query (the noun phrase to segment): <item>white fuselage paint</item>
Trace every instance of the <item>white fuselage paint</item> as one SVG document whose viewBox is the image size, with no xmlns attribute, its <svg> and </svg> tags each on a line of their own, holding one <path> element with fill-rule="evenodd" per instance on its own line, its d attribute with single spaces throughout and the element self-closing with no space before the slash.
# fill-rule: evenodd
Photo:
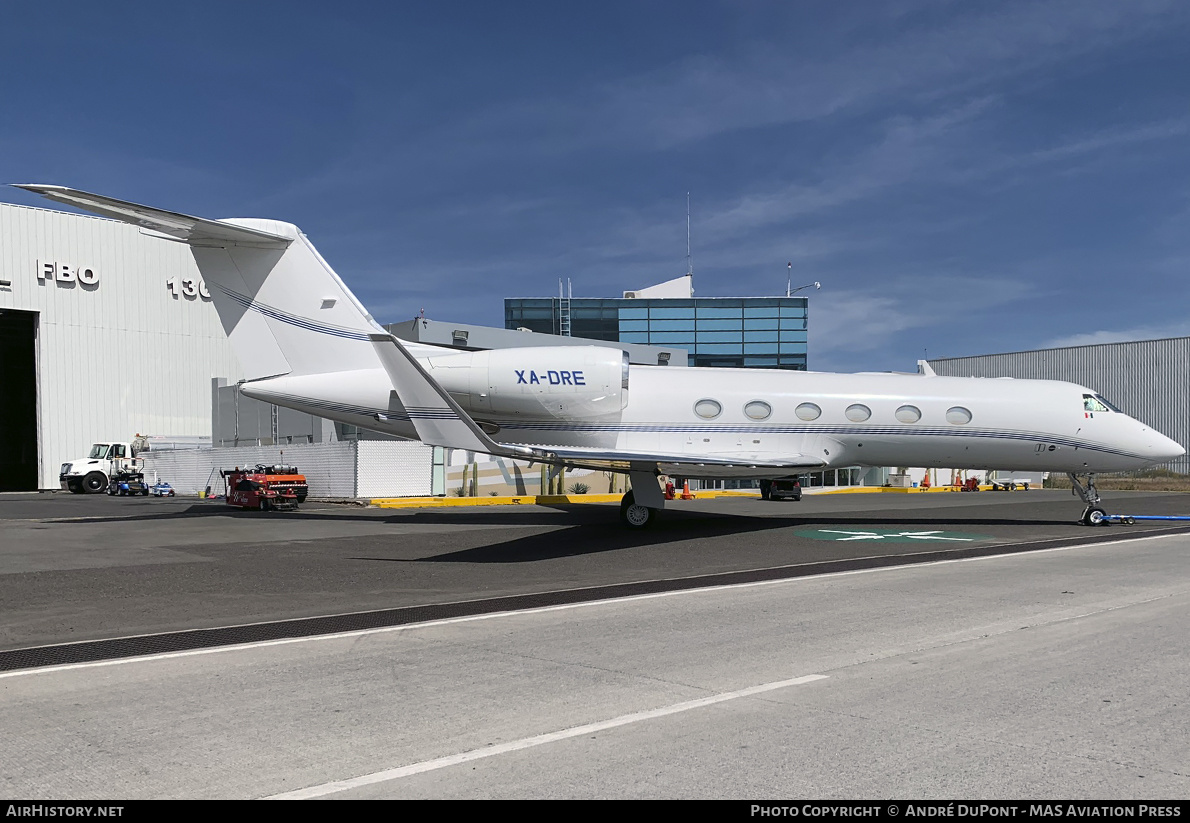
<svg viewBox="0 0 1190 823">
<path fill-rule="evenodd" d="M 1053 381 L 943 377 L 892 373 L 840 374 L 780 370 L 658 367 L 633 365 L 620 412 L 587 417 L 562 411 L 512 414 L 474 414 L 501 442 L 540 446 L 570 446 L 690 456 L 727 458 L 744 465 L 728 467 L 700 466 L 696 473 L 705 477 L 774 476 L 781 472 L 747 466 L 748 461 L 778 461 L 791 468 L 846 466 L 917 466 L 1090 473 L 1136 469 L 1169 460 L 1183 453 L 1179 445 L 1122 412 L 1084 410 L 1084 396 L 1095 392 L 1079 385 Z M 243 384 L 244 394 L 321 416 L 416 440 L 416 436 L 382 368 L 274 378 Z M 417 344 L 406 346 L 437 377 L 430 361 L 458 352 Z M 766 419 L 750 419 L 744 408 L 757 400 L 772 409 Z M 722 411 L 709 420 L 695 412 L 701 400 L 714 400 Z M 816 420 L 801 419 L 796 408 L 810 402 L 822 410 Z M 896 412 L 909 405 L 921 412 L 918 421 L 902 423 Z M 968 409 L 971 421 L 958 424 L 947 419 L 949 409 Z M 849 419 L 847 409 L 858 404 L 871 410 L 867 420 Z M 570 350 L 577 361 L 583 348 L 550 349 L 562 358 Z M 573 397 L 575 387 L 558 385 L 559 397 Z M 532 387 L 548 398 L 551 387 Z"/>
</svg>

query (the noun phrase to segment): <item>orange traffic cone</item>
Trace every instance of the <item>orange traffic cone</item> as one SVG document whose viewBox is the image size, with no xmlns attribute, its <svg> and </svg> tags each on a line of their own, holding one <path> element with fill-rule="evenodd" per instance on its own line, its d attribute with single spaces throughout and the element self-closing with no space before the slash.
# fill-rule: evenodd
<svg viewBox="0 0 1190 823">
<path fill-rule="evenodd" d="M 689 485 L 689 481 L 685 479 L 683 486 L 682 499 L 687 500 L 694 499 L 694 495 L 690 492 Z"/>
</svg>

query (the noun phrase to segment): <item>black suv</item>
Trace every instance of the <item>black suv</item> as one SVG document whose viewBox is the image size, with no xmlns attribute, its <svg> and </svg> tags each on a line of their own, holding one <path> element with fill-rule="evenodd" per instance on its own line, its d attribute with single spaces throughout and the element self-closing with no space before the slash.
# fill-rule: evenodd
<svg viewBox="0 0 1190 823">
<path fill-rule="evenodd" d="M 800 502 L 802 495 L 801 485 L 798 477 L 787 477 L 771 480 L 761 480 L 760 483 L 762 499 L 770 500 L 791 499 Z"/>
</svg>

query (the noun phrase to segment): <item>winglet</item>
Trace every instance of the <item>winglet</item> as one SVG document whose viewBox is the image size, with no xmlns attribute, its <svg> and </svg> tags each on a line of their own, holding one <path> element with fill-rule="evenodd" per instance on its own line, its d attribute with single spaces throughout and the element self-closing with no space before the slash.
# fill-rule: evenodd
<svg viewBox="0 0 1190 823">
<path fill-rule="evenodd" d="M 936 377 L 937 375 L 935 371 L 926 360 L 920 358 L 917 362 L 918 370 L 919 374 L 928 377 Z"/>
<path fill-rule="evenodd" d="M 431 377 L 395 336 L 388 334 L 373 334 L 369 337 L 389 378 L 417 433 L 419 439 L 426 444 L 522 459 L 534 459 L 534 451 L 526 447 L 513 447 L 493 441 L 448 394 Z"/>
</svg>

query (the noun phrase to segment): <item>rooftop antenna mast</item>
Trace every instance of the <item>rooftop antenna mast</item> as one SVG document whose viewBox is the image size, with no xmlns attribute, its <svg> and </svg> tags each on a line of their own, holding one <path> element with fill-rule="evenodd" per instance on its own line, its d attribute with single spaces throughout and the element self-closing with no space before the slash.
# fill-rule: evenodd
<svg viewBox="0 0 1190 823">
<path fill-rule="evenodd" d="M 687 256 L 688 268 L 687 275 L 692 279 L 693 273 L 691 247 L 691 221 L 690 198 L 690 193 L 688 190 L 687 195 L 687 217 L 688 239 L 688 251 Z"/>
</svg>

